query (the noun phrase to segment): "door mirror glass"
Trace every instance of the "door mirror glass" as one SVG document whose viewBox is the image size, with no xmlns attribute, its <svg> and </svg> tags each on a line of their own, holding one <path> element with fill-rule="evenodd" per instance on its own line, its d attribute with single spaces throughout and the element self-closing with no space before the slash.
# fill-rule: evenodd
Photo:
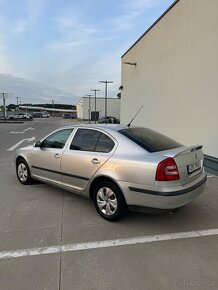
<svg viewBox="0 0 218 290">
<path fill-rule="evenodd" d="M 34 147 L 41 147 L 41 141 L 36 141 L 34 145 Z"/>
</svg>

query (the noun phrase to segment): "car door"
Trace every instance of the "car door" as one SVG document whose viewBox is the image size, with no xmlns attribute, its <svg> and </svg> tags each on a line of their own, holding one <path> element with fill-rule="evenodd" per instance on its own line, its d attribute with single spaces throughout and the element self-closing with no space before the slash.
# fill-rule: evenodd
<svg viewBox="0 0 218 290">
<path fill-rule="evenodd" d="M 83 192 L 85 189 L 90 179 L 103 164 L 108 160 L 115 150 L 116 146 L 116 140 L 113 139 L 105 133 L 95 129 L 78 128 L 76 132 L 70 145 L 66 149 L 62 157 L 61 164 L 61 175 L 63 186 L 69 189 L 78 191 Z"/>
<path fill-rule="evenodd" d="M 46 182 L 53 183 L 59 185 L 61 184 L 60 169 L 61 160 L 63 152 L 64 152 L 67 141 L 73 130 L 72 128 L 70 129 L 63 129 L 53 133 L 44 139 L 41 143 L 41 147 L 35 147 L 32 152 L 31 161 L 32 166 L 31 167 L 31 175 Z"/>
</svg>

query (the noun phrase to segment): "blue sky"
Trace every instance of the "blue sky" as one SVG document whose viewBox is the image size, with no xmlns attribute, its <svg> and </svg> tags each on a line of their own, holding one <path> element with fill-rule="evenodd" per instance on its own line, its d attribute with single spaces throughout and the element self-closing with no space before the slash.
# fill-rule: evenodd
<svg viewBox="0 0 218 290">
<path fill-rule="evenodd" d="M 120 57 L 171 4 L 174 0 L 113 0 L 107 1 L 101 0 L 83 0 L 79 1 L 65 0 L 0 0 L 0 73 L 5 73 L 33 80 L 48 87 L 59 89 L 79 98 L 89 93 L 91 88 L 103 89 L 98 95 L 104 95 L 104 87 L 97 81 L 102 80 L 111 80 L 115 83 L 110 85 L 109 92 L 110 97 L 117 95 L 120 82 Z"/>
</svg>

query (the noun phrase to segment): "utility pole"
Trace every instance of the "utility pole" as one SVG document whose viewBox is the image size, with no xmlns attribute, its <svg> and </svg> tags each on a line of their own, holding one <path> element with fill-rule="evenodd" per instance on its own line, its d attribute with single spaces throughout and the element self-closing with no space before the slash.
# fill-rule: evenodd
<svg viewBox="0 0 218 290">
<path fill-rule="evenodd" d="M 3 102 L 4 112 L 4 120 L 6 120 L 6 110 L 5 97 L 5 93 L 3 92 L 2 94 L 3 98 Z"/>
<path fill-rule="evenodd" d="M 107 118 L 107 84 L 109 83 L 113 83 L 113 81 L 109 81 L 105 80 L 107 81 L 98 81 L 101 83 L 105 83 L 105 118 Z"/>
<path fill-rule="evenodd" d="M 94 91 L 95 95 L 94 93 L 95 97 L 95 124 L 96 124 L 97 115 L 96 117 L 97 114 L 96 113 L 96 92 L 101 90 L 95 89 L 91 89 L 91 91 Z"/>
<path fill-rule="evenodd" d="M 54 110 L 55 105 L 54 102 L 54 101 L 52 98 L 52 104 Z M 55 112 L 53 111 L 53 115 L 52 113 L 53 117 L 55 116 Z"/>
<path fill-rule="evenodd" d="M 6 111 L 6 107 L 5 96 L 11 93 L 7 93 L 3 92 L 4 93 L 1 93 L 3 98 L 3 102 L 4 112 L 4 119 L 5 121 L 7 116 Z"/>
<path fill-rule="evenodd" d="M 17 100 L 17 105 L 16 109 L 18 116 L 19 119 L 19 97 L 18 96 L 14 98 L 18 99 Z"/>
<path fill-rule="evenodd" d="M 89 117 L 89 123 L 91 123 L 91 106 L 90 97 L 94 95 L 88 94 L 87 95 L 89 98 L 89 107 L 88 111 L 89 115 L 88 113 Z"/>
</svg>

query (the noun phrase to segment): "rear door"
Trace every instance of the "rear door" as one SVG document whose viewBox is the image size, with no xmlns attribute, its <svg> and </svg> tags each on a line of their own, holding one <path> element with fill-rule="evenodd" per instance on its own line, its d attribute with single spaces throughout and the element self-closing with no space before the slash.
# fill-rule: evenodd
<svg viewBox="0 0 218 290">
<path fill-rule="evenodd" d="M 116 145 L 116 141 L 110 136 L 105 133 L 95 129 L 78 128 L 76 132 L 70 145 L 64 152 L 62 157 L 61 168 L 61 172 L 62 182 L 64 186 L 70 189 L 80 191 L 84 191 L 90 179 L 96 172 L 112 155 L 115 149 Z"/>
</svg>

